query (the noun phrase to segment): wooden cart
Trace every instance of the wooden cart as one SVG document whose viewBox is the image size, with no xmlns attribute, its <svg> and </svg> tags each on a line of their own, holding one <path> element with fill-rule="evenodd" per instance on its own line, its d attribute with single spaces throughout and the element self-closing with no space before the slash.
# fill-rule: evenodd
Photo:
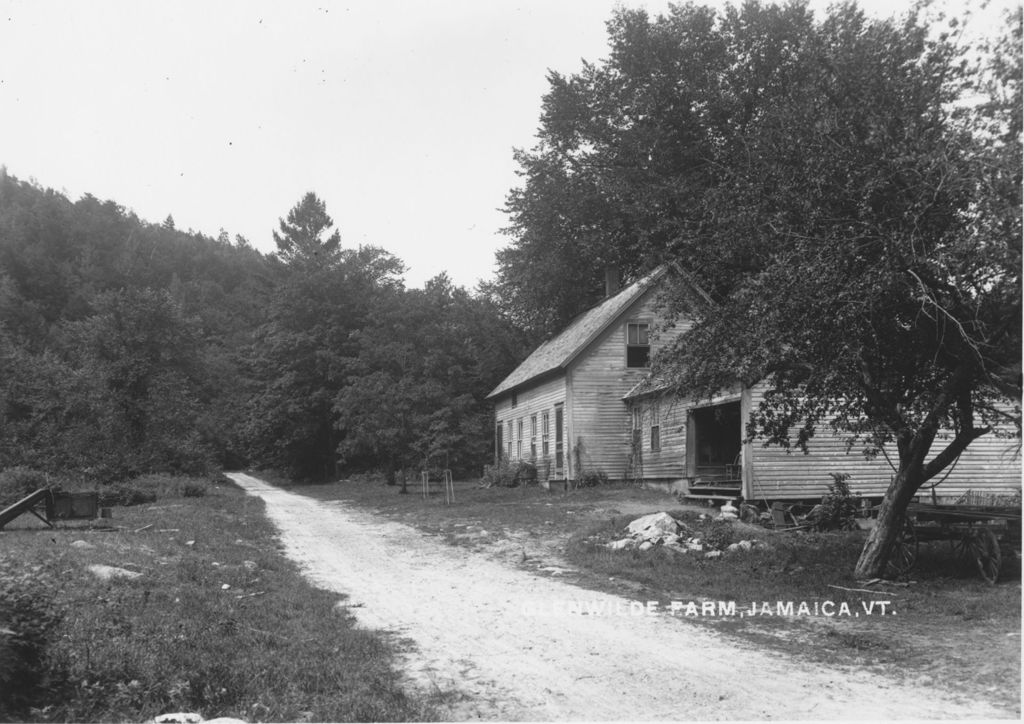
<svg viewBox="0 0 1024 724">
<path fill-rule="evenodd" d="M 938 504 L 910 503 L 896 545 L 890 558 L 891 573 L 905 574 L 913 568 L 917 559 L 920 544 L 936 541 L 948 541 L 953 552 L 970 562 L 987 582 L 994 584 L 998 579 L 1003 559 L 1021 555 L 1021 507 L 1019 502 L 1014 506 L 955 504 L 942 505 Z"/>
</svg>

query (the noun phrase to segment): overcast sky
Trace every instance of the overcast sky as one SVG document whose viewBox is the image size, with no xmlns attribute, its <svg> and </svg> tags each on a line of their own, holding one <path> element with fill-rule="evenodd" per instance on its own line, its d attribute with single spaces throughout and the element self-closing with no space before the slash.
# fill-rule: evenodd
<svg viewBox="0 0 1024 724">
<path fill-rule="evenodd" d="M 414 287 L 445 269 L 457 284 L 471 286 L 493 275 L 494 251 L 508 242 L 499 234 L 507 219 L 499 210 L 516 179 L 512 148 L 532 146 L 548 69 L 569 73 L 606 55 L 605 23 L 615 4 L 646 7 L 655 15 L 668 5 L 663 1 L 561 0 L 356 0 L 352 2 L 190 2 L 0 0 L 0 161 L 13 176 L 63 191 L 74 201 L 87 192 L 114 201 L 157 223 L 172 214 L 178 227 L 216 236 L 221 228 L 246 237 L 260 250 L 273 251 L 271 232 L 307 190 L 323 198 L 347 246 L 372 243 L 393 252 L 408 265 L 407 283 Z M 870 0 L 868 10 L 885 15 L 907 7 L 909 0 Z"/>
</svg>

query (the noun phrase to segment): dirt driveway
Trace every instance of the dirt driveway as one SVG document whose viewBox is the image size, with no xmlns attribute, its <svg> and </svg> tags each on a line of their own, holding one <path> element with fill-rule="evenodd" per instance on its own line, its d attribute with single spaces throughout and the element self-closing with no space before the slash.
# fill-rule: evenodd
<svg viewBox="0 0 1024 724">
<path fill-rule="evenodd" d="M 411 643 L 404 660 L 416 685 L 456 692 L 445 718 L 453 720 L 610 720 L 1006 718 L 1009 714 L 986 703 L 944 699 L 933 690 L 913 688 L 858 670 L 824 668 L 738 645 L 665 612 L 637 615 L 638 603 L 516 570 L 460 547 L 446 546 L 401 523 L 382 520 L 339 503 L 320 502 L 276 488 L 252 476 L 236 473 L 228 475 L 243 489 L 266 500 L 268 515 L 279 529 L 284 550 L 321 587 L 344 594 L 362 625 L 391 631 Z"/>
</svg>

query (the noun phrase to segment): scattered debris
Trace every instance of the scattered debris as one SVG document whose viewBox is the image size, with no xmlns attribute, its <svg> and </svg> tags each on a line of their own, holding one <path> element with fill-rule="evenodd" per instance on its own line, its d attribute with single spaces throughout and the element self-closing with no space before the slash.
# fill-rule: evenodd
<svg viewBox="0 0 1024 724">
<path fill-rule="evenodd" d="M 625 538 L 607 543 L 606 547 L 613 550 L 620 550 L 634 548 L 638 546 L 638 541 L 632 538 Z"/>
<path fill-rule="evenodd" d="M 84 540 L 74 540 L 70 545 L 70 547 L 81 549 L 94 549 L 96 546 Z"/>
<path fill-rule="evenodd" d="M 724 520 L 737 520 L 739 517 L 739 511 L 731 502 L 727 502 L 720 507 L 720 514 L 717 519 Z"/>
<path fill-rule="evenodd" d="M 883 593 L 887 595 L 899 595 L 893 592 L 874 589 L 854 588 L 849 588 L 836 585 L 828 584 L 828 587 L 840 590 L 854 592 L 877 593 Z"/>
<path fill-rule="evenodd" d="M 263 591 L 250 592 L 252 593 L 240 594 L 235 596 L 236 599 L 240 599 L 249 598 L 265 594 L 265 592 Z"/>
<path fill-rule="evenodd" d="M 153 527 L 154 524 L 149 524 L 136 529 L 132 532 L 137 533 L 138 533 L 146 530 Z"/>
<path fill-rule="evenodd" d="M 132 579 L 140 577 L 142 574 L 138 572 L 130 571 L 126 569 L 117 567 L 98 564 L 88 565 L 88 570 L 102 580 L 110 580 L 116 578 L 125 578 Z"/>
<path fill-rule="evenodd" d="M 725 550 L 729 552 L 735 552 L 740 551 L 744 552 L 749 551 L 757 545 L 758 545 L 760 541 L 745 539 L 729 545 Z"/>
</svg>

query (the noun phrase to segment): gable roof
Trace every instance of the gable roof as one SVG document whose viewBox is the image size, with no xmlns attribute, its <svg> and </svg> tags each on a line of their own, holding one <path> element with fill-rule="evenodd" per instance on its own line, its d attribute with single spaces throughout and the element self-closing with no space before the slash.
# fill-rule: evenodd
<svg viewBox="0 0 1024 724">
<path fill-rule="evenodd" d="M 623 313 L 665 273 L 665 267 L 659 267 L 653 271 L 574 319 L 561 333 L 543 343 L 493 390 L 487 397 L 492 398 L 518 387 L 549 373 L 563 369 L 595 339 L 618 319 Z"/>
</svg>

